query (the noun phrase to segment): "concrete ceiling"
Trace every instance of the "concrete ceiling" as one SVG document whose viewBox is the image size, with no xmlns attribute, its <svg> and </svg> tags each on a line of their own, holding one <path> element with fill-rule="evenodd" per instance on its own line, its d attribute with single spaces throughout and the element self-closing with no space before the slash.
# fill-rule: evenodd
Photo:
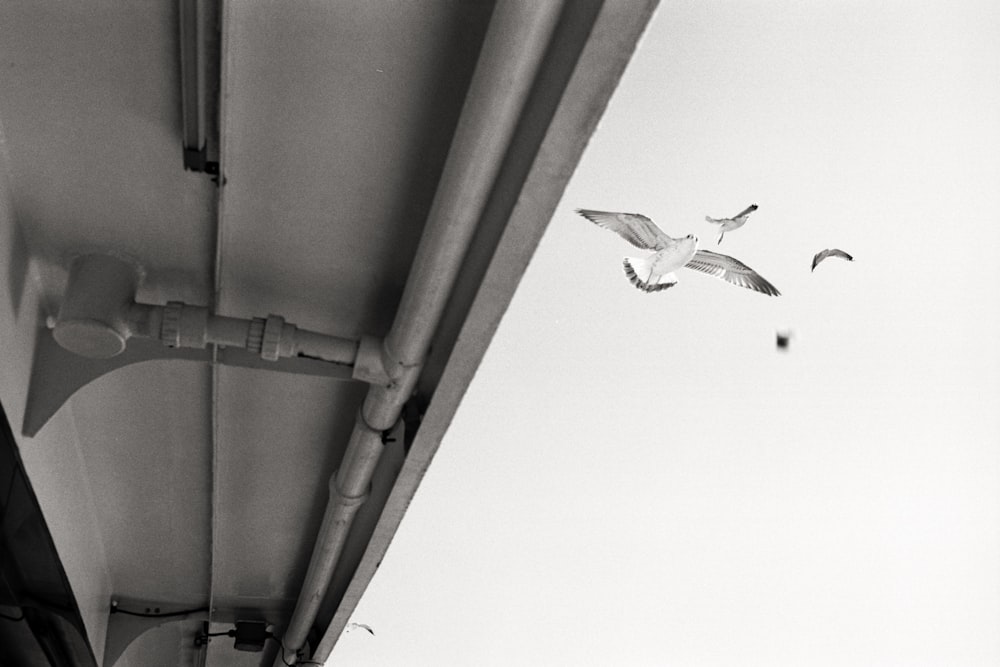
<svg viewBox="0 0 1000 667">
<path fill-rule="evenodd" d="M 169 2 L 70 3 L 43 0 L 0 6 L 0 145 L 4 166 L 2 235 L 7 298 L 3 303 L 4 375 L 0 396 L 13 424 L 24 415 L 38 336 L 48 336 L 43 323 L 58 312 L 71 258 L 91 251 L 121 255 L 141 265 L 144 275 L 136 300 L 157 305 L 173 300 L 211 307 L 217 314 L 247 318 L 278 314 L 301 327 L 346 338 L 385 335 L 393 321 L 493 11 L 493 2 L 226 2 L 221 11 L 220 137 L 221 187 L 206 175 L 182 169 L 178 9 Z M 105 656 L 108 603 L 181 609 L 213 606 L 212 630 L 225 631 L 236 618 L 263 618 L 280 631 L 296 602 L 328 496 L 328 481 L 338 467 L 367 388 L 362 382 L 164 358 L 119 368 L 80 388 L 34 437 L 22 437 L 21 451 L 81 606 L 99 664 Z M 435 346 L 435 371 L 420 382 L 427 401 L 434 393 L 533 160 L 566 81 L 552 91 L 550 110 L 536 118 L 537 136 L 493 225 L 464 271 L 475 279 L 446 312 L 447 343 Z M 654 4 L 603 10 L 606 50 L 618 59 L 597 73 L 567 165 L 545 192 L 552 207 Z M 163 624 L 130 644 L 117 665 L 194 664 L 193 638 L 200 621 Z M 406 458 L 402 441 L 389 447 L 373 482 L 372 501 L 361 514 L 346 560 L 358 565 Z M 271 656 L 233 651 L 230 638 L 213 640 L 204 656 L 210 665 L 268 665 Z M 521 272 L 518 268 L 502 281 L 486 333 L 468 362 L 473 370 Z M 339 571 L 318 622 L 321 630 L 338 612 L 354 570 Z M 547 218 L 542 208 L 511 267 L 523 265 Z M 590 40 L 588 24 L 574 33 L 580 49 Z M 451 389 L 455 409 L 470 372 Z M 595 18 L 602 3 L 582 3 Z M 568 78 L 576 59 L 560 66 Z"/>
</svg>

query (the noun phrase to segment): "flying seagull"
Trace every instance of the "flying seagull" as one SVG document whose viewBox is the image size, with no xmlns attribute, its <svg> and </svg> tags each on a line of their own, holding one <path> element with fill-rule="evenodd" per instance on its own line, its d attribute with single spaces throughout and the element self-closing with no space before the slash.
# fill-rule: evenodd
<svg viewBox="0 0 1000 667">
<path fill-rule="evenodd" d="M 746 265 L 732 257 L 709 251 L 697 249 L 698 239 L 693 235 L 677 238 L 670 237 L 648 218 L 640 214 L 607 212 L 581 209 L 576 212 L 601 227 L 616 233 L 637 248 L 657 251 L 652 255 L 642 258 L 626 257 L 623 262 L 625 273 L 630 282 L 639 289 L 648 292 L 664 290 L 674 286 L 678 280 L 673 271 L 679 268 L 687 268 L 702 272 L 735 285 L 773 296 L 779 296 L 780 292 L 769 282 Z"/>
<path fill-rule="evenodd" d="M 355 629 L 363 629 L 370 633 L 370 634 L 374 636 L 374 632 L 370 626 L 360 623 L 352 622 L 347 624 L 347 630 L 349 631 Z"/>
<path fill-rule="evenodd" d="M 720 225 L 720 234 L 717 244 L 721 244 L 723 237 L 726 232 L 735 230 L 743 226 L 747 221 L 750 214 L 758 209 L 758 204 L 753 204 L 731 218 L 727 218 L 717 219 L 707 216 L 705 218 L 707 222 Z"/>
<path fill-rule="evenodd" d="M 779 350 L 783 351 L 787 351 L 791 339 L 793 334 L 790 330 L 780 330 L 776 332 L 776 345 Z"/>
<path fill-rule="evenodd" d="M 847 260 L 848 261 L 853 261 L 853 257 L 847 253 L 839 249 L 826 249 L 814 255 L 811 271 L 814 271 L 817 266 L 824 260 L 829 257 L 839 257 Z"/>
</svg>

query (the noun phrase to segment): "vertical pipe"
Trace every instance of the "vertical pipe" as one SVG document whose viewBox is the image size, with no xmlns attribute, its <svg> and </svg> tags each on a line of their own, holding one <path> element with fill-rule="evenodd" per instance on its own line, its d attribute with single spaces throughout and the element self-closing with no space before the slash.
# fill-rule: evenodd
<svg viewBox="0 0 1000 667">
<path fill-rule="evenodd" d="M 436 194 L 392 328 L 384 341 L 383 358 L 391 383 L 388 387 L 370 386 L 340 467 L 331 483 L 331 496 L 295 609 L 283 636 L 284 650 L 275 658 L 274 667 L 295 663 L 325 595 L 351 525 L 355 510 L 337 507 L 350 498 L 352 503 L 369 484 L 382 451 L 381 432 L 392 427 L 409 397 L 485 204 L 491 191 L 562 8 L 562 1 L 499 0 L 494 10 Z M 331 645 L 324 636 L 323 646 Z"/>
<path fill-rule="evenodd" d="M 403 366 L 421 363 L 450 293 L 467 248 L 494 183 L 536 73 L 562 8 L 562 1 L 512 0 L 497 3 L 441 179 L 393 325 L 386 339 L 385 350 L 391 361 Z"/>
</svg>

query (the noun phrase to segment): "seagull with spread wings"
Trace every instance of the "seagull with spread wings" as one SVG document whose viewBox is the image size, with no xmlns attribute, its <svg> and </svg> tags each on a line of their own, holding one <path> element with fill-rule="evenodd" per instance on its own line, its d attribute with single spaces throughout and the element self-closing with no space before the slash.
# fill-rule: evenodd
<svg viewBox="0 0 1000 667">
<path fill-rule="evenodd" d="M 726 232 L 735 230 L 743 226 L 747 221 L 750 214 L 758 209 L 758 204 L 753 204 L 731 218 L 716 219 L 708 216 L 704 217 L 707 222 L 720 225 L 720 233 L 717 245 L 721 243 L 723 237 Z"/>
<path fill-rule="evenodd" d="M 837 257 L 845 259 L 848 261 L 853 261 L 853 257 L 849 254 L 839 249 L 826 249 L 814 255 L 811 271 L 814 271 L 818 264 L 829 257 Z"/>
<path fill-rule="evenodd" d="M 601 227 L 616 233 L 637 248 L 656 251 L 653 255 L 642 258 L 626 257 L 623 262 L 625 273 L 631 283 L 641 290 L 648 292 L 664 290 L 674 286 L 679 281 L 673 271 L 680 268 L 687 268 L 702 272 L 735 285 L 773 296 L 779 296 L 780 292 L 769 282 L 749 267 L 734 258 L 714 252 L 698 249 L 698 239 L 693 235 L 677 238 L 670 237 L 648 218 L 640 214 L 622 213 L 577 209 L 577 213 Z"/>
</svg>

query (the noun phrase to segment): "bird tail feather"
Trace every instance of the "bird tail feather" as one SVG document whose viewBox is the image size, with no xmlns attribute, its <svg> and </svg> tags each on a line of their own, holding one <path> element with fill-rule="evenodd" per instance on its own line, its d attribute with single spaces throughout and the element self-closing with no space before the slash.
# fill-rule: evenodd
<svg viewBox="0 0 1000 667">
<path fill-rule="evenodd" d="M 709 216 L 705 216 L 705 220 L 710 223 L 716 224 L 720 224 L 725 220 L 721 219 L 716 219 Z"/>
<path fill-rule="evenodd" d="M 677 277 L 673 272 L 659 275 L 651 275 L 651 260 L 641 258 L 627 257 L 623 261 L 624 271 L 629 281 L 637 288 L 648 293 L 667 289 L 674 286 L 677 282 Z"/>
</svg>

